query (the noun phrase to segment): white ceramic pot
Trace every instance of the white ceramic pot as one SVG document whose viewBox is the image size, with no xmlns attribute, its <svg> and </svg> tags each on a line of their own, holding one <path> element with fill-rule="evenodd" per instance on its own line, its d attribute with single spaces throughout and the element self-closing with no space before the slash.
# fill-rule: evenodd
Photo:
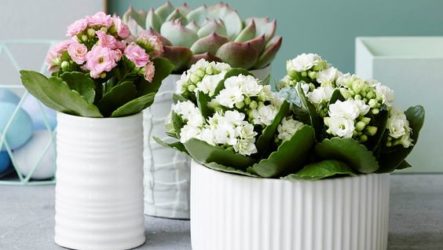
<svg viewBox="0 0 443 250">
<path fill-rule="evenodd" d="M 73 249 L 128 249 L 136 247 L 144 243 L 145 239 L 144 228 L 143 195 L 142 126 L 142 114 L 119 118 L 87 118 L 68 115 L 59 113 L 57 117 L 58 122 L 57 133 L 57 156 L 55 216 L 55 242 L 61 246 Z"/>
<path fill-rule="evenodd" d="M 153 136 L 165 139 L 167 139 L 164 127 L 167 117 L 170 112 L 173 102 L 172 95 L 175 91 L 177 81 L 181 75 L 173 74 L 164 79 L 152 106 L 143 112 L 144 142 L 144 164 L 145 178 L 144 182 L 145 186 L 145 214 L 153 216 L 182 219 L 189 219 L 190 203 L 190 161 L 187 156 L 175 150 L 161 146 L 153 140 Z M 264 80 L 270 73 L 271 67 L 269 66 L 263 69 L 251 71 L 257 78 Z"/>
<path fill-rule="evenodd" d="M 252 178 L 215 171 L 193 162 L 191 168 L 191 234 L 193 250 L 267 250 L 271 249 L 286 250 L 386 250 L 388 233 L 389 191 L 389 174 L 374 174 L 317 181 L 293 181 L 273 179 Z"/>
</svg>

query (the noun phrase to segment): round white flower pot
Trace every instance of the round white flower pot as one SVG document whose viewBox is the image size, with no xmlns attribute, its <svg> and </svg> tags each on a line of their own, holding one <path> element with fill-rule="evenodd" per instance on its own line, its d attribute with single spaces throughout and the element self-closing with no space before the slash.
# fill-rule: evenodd
<svg viewBox="0 0 443 250">
<path fill-rule="evenodd" d="M 142 118 L 142 114 L 119 118 L 86 118 L 58 113 L 57 142 L 57 156 L 55 216 L 55 241 L 58 245 L 72 249 L 129 249 L 145 243 L 143 204 Z"/>
<path fill-rule="evenodd" d="M 252 178 L 215 171 L 192 161 L 191 172 L 191 227 L 192 249 L 197 250 L 266 250 L 270 249 L 289 250 L 386 250 L 388 233 L 389 191 L 389 174 L 374 174 L 315 181 L 294 181 L 275 179 Z"/>
<path fill-rule="evenodd" d="M 181 219 L 189 219 L 190 203 L 189 191 L 190 189 L 190 161 L 187 156 L 175 150 L 163 147 L 153 140 L 154 136 L 164 139 L 168 138 L 166 137 L 164 126 L 173 102 L 172 95 L 176 89 L 176 83 L 180 78 L 180 74 L 172 74 L 163 80 L 162 84 L 157 94 L 153 105 L 143 112 L 144 142 L 144 164 L 145 178 L 144 182 L 145 186 L 145 215 Z M 262 80 L 266 79 L 270 73 L 271 67 L 269 66 L 263 69 L 251 71 L 256 77 Z"/>
</svg>

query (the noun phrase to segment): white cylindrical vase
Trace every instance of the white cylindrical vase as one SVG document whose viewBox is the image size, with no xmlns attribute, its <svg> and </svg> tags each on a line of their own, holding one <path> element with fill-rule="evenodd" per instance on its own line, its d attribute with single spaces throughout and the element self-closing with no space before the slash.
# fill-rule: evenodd
<svg viewBox="0 0 443 250">
<path fill-rule="evenodd" d="M 388 174 L 373 174 L 314 181 L 293 181 L 278 179 L 253 178 L 215 171 L 192 161 L 191 172 L 191 229 L 192 249 L 197 250 L 267 250 L 271 249 L 288 250 L 387 250 L 390 179 Z"/>
<path fill-rule="evenodd" d="M 164 126 L 173 102 L 172 96 L 176 89 L 176 82 L 180 79 L 181 75 L 177 74 L 172 74 L 164 79 L 152 105 L 143 112 L 144 144 L 144 164 L 145 178 L 144 182 L 145 186 L 145 214 L 152 216 L 180 219 L 189 219 L 190 215 L 190 159 L 184 154 L 175 150 L 162 146 L 153 140 L 154 136 L 165 139 L 167 139 Z M 269 76 L 271 67 L 269 66 L 259 70 L 250 71 L 259 79 L 264 80 Z"/>
<path fill-rule="evenodd" d="M 58 123 L 57 132 L 57 156 L 55 216 L 55 241 L 58 245 L 72 249 L 130 249 L 145 243 L 143 204 L 143 169 L 142 150 L 143 146 L 142 123 L 142 114 L 119 118 L 87 118 L 58 113 L 57 118 Z"/>
</svg>

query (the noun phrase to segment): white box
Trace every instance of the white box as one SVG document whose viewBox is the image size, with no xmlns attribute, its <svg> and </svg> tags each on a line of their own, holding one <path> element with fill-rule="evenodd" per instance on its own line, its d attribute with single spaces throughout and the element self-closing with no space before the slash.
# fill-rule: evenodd
<svg viewBox="0 0 443 250">
<path fill-rule="evenodd" d="M 414 167 L 404 171 L 413 172 L 443 172 L 443 152 L 442 148 L 443 134 L 443 37 L 357 37 L 356 42 L 356 61 L 355 66 L 356 74 L 367 79 L 375 79 L 392 88 L 396 94 L 396 105 L 404 110 L 410 106 L 420 104 L 424 106 L 426 111 L 425 123 L 422 129 L 418 143 L 407 160 Z"/>
</svg>

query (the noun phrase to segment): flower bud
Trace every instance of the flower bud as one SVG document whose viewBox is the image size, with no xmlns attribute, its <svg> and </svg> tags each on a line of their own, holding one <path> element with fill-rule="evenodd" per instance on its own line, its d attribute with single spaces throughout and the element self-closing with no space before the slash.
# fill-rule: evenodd
<svg viewBox="0 0 443 250">
<path fill-rule="evenodd" d="M 301 76 L 303 77 L 307 77 L 307 72 L 305 71 L 303 72 L 301 72 Z"/>
<path fill-rule="evenodd" d="M 258 106 L 257 102 L 255 101 L 251 101 L 249 105 L 249 106 L 251 110 L 255 110 Z"/>
<path fill-rule="evenodd" d="M 87 30 L 87 35 L 91 37 L 94 37 L 96 32 L 94 29 L 90 28 Z"/>
<path fill-rule="evenodd" d="M 205 71 L 207 75 L 208 74 L 210 75 L 214 74 L 214 70 L 212 66 L 208 66 Z"/>
<path fill-rule="evenodd" d="M 372 99 L 376 97 L 375 93 L 373 92 L 375 91 L 369 91 L 366 96 L 368 99 Z"/>
<path fill-rule="evenodd" d="M 64 71 L 68 70 L 70 65 L 69 62 L 65 61 L 64 60 L 61 64 L 61 69 Z"/>
<path fill-rule="evenodd" d="M 238 109 L 242 109 L 245 105 L 245 103 L 243 102 L 237 102 L 236 104 L 235 102 L 235 107 Z"/>
<path fill-rule="evenodd" d="M 317 77 L 317 73 L 313 71 L 310 71 L 308 74 L 309 78 L 314 79 L 318 78 Z"/>
<path fill-rule="evenodd" d="M 100 74 L 100 78 L 104 79 L 105 77 L 106 79 L 106 74 L 107 73 L 103 72 Z"/>
<path fill-rule="evenodd" d="M 376 109 L 372 109 L 372 114 L 376 115 L 379 114 L 379 109 L 375 108 Z"/>
<path fill-rule="evenodd" d="M 361 100 L 362 98 L 362 96 L 358 94 L 354 96 L 354 99 L 357 100 Z"/>
<path fill-rule="evenodd" d="M 247 106 L 248 105 L 251 103 L 251 99 L 248 97 L 247 96 L 244 100 L 244 102 Z"/>
<path fill-rule="evenodd" d="M 368 135 L 373 136 L 377 133 L 378 128 L 374 126 L 370 126 L 366 127 L 366 132 Z"/>
<path fill-rule="evenodd" d="M 368 105 L 372 108 L 376 107 L 377 103 L 378 103 L 377 100 L 373 99 L 370 99 Z"/>
<path fill-rule="evenodd" d="M 358 121 L 356 124 L 356 129 L 359 131 L 363 131 L 365 129 L 366 125 L 363 121 Z"/>
<path fill-rule="evenodd" d="M 360 136 L 360 140 L 361 142 L 365 142 L 369 139 L 368 138 L 367 136 L 363 134 L 363 135 Z"/>
<path fill-rule="evenodd" d="M 367 126 L 370 122 L 371 120 L 371 118 L 367 117 L 363 117 L 363 119 L 362 117 L 360 121 L 364 122 Z"/>
<path fill-rule="evenodd" d="M 205 71 L 203 69 L 199 69 L 195 71 L 194 74 L 201 78 L 203 78 L 205 75 Z"/>
<path fill-rule="evenodd" d="M 82 35 L 81 38 L 82 41 L 85 42 L 89 39 L 88 38 L 86 35 Z"/>
<path fill-rule="evenodd" d="M 196 84 L 197 83 L 201 81 L 201 78 L 196 74 L 191 74 L 190 78 L 191 82 Z"/>
<path fill-rule="evenodd" d="M 187 88 L 187 89 L 189 92 L 193 92 L 196 88 L 197 87 L 193 84 L 190 84 Z"/>
</svg>

